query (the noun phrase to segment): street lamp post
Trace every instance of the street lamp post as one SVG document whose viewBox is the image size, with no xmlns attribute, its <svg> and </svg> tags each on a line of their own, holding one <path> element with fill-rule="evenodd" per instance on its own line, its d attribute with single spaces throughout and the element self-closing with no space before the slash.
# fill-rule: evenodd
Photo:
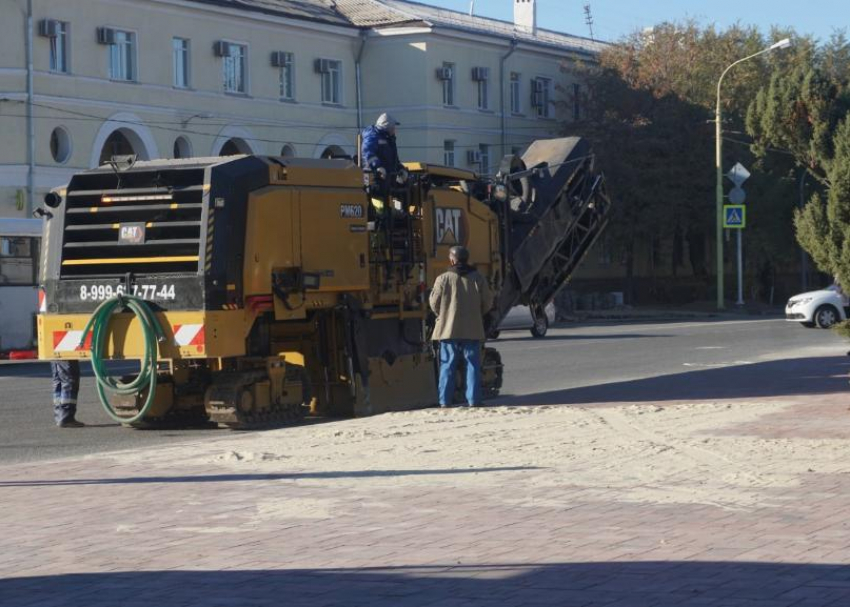
<svg viewBox="0 0 850 607">
<path fill-rule="evenodd" d="M 718 80 L 715 121 L 716 125 L 716 253 L 717 275 L 717 308 L 722 310 L 725 306 L 724 301 L 724 272 L 723 249 L 723 203 L 724 197 L 722 163 L 722 123 L 721 88 L 723 79 L 734 66 L 761 55 L 776 50 L 791 47 L 791 40 L 786 38 L 758 52 L 734 62 L 725 69 Z"/>
</svg>

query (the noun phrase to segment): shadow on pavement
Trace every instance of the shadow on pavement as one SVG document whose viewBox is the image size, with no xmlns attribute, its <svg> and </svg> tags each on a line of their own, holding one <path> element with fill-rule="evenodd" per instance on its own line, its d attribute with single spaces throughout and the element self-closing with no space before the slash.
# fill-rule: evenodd
<svg viewBox="0 0 850 607">
<path fill-rule="evenodd" d="M 40 480 L 22 481 L 0 481 L 0 487 L 40 487 L 91 485 L 152 484 L 185 483 L 235 482 L 246 482 L 278 480 L 325 479 L 416 476 L 456 475 L 512 471 L 536 470 L 541 468 L 520 466 L 513 467 L 446 469 L 428 470 L 387 470 L 343 471 L 288 473 L 196 475 L 186 476 L 164 476 L 113 478 Z"/>
<path fill-rule="evenodd" d="M 630 334 L 564 335 L 548 335 L 544 338 L 537 339 L 531 336 L 527 330 L 509 330 L 510 334 L 522 331 L 522 333 L 505 337 L 504 334 L 497 339 L 488 341 L 496 346 L 498 343 L 523 341 L 522 342 L 532 341 L 536 343 L 545 344 L 550 342 L 569 341 L 623 340 L 628 339 L 661 338 L 669 338 L 675 336 L 667 334 Z"/>
<path fill-rule="evenodd" d="M 334 607 L 456 607 L 517 605 L 579 607 L 601 606 L 634 607 L 785 607 L 798 604 L 809 607 L 850 604 L 850 574 L 846 565 L 736 562 L 692 562 L 654 561 L 646 562 L 595 562 L 542 565 L 446 565 L 442 566 L 334 569 L 271 569 L 194 571 L 172 570 L 69 574 L 0 580 L 0 596 L 5 606 L 103 605 L 177 607 L 239 606 Z M 286 555 L 286 546 L 280 546 L 281 557 Z M 130 568 L 132 563 L 115 563 Z"/>
<path fill-rule="evenodd" d="M 494 401 L 494 405 L 584 404 L 618 402 L 650 402 L 828 395 L 850 392 L 848 381 L 850 361 L 847 357 L 815 357 L 765 362 L 699 370 L 632 381 L 625 381 L 518 396 L 506 395 Z"/>
</svg>

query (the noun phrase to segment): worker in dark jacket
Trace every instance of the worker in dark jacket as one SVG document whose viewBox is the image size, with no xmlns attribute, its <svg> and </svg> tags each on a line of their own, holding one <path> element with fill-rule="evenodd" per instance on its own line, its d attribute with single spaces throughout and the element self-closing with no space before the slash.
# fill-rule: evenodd
<svg viewBox="0 0 850 607">
<path fill-rule="evenodd" d="M 466 399 L 469 407 L 482 405 L 481 386 L 481 357 L 482 343 L 486 338 L 485 334 L 484 319 L 493 306 L 493 296 L 486 279 L 469 264 L 469 251 L 463 246 L 455 246 L 450 249 L 449 259 L 451 268 L 437 278 L 430 296 L 429 305 L 437 317 L 432 339 L 440 342 L 439 402 L 441 407 L 452 406 L 455 387 L 455 375 L 458 361 L 462 358 L 466 361 Z"/>
<path fill-rule="evenodd" d="M 398 176 L 404 169 L 399 159 L 396 138 L 396 126 L 401 124 L 388 114 L 384 113 L 379 117 L 374 125 L 363 130 L 362 137 L 362 146 L 361 153 L 363 166 L 374 172 L 379 180 L 386 182 L 388 175 Z"/>
<path fill-rule="evenodd" d="M 53 385 L 53 401 L 55 424 L 61 428 L 78 428 L 86 425 L 76 419 L 77 401 L 80 382 L 80 368 L 79 361 L 73 360 L 60 360 L 51 362 Z"/>
</svg>

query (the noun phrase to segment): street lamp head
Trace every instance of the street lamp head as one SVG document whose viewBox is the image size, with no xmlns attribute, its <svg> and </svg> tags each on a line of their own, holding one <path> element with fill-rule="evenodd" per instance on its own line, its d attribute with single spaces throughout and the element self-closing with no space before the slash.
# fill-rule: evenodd
<svg viewBox="0 0 850 607">
<path fill-rule="evenodd" d="M 792 42 L 790 38 L 786 38 L 781 40 L 770 46 L 769 50 L 773 50 L 786 49 L 792 46 Z"/>
</svg>

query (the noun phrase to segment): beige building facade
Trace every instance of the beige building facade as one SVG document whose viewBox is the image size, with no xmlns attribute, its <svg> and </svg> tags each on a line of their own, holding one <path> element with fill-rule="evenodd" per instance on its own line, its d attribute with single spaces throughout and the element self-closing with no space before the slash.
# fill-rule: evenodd
<svg viewBox="0 0 850 607">
<path fill-rule="evenodd" d="M 314 157 L 355 154 L 359 130 L 387 110 L 400 119 L 399 144 L 402 160 L 455 165 L 485 174 L 494 172 L 503 154 L 522 150 L 535 138 L 557 135 L 582 108 L 554 101 L 579 97 L 564 65 L 574 61 L 593 61 L 600 43 L 538 28 L 533 0 L 514 0 L 517 18 L 513 24 L 397 0 L 0 0 L 0 217 L 28 216 L 48 189 L 64 184 L 75 172 L 96 166 L 115 155 L 132 153 L 143 159 L 222 155 L 240 153 Z"/>
</svg>

